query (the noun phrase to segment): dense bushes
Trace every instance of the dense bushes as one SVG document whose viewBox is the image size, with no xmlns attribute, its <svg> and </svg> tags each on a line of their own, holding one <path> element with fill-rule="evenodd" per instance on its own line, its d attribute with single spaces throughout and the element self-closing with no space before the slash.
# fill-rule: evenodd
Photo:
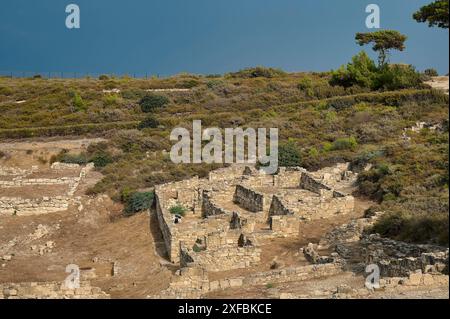
<svg viewBox="0 0 450 319">
<path fill-rule="evenodd" d="M 71 154 L 66 150 L 62 150 L 59 154 L 52 156 L 50 163 L 59 162 L 73 164 L 84 165 L 88 163 L 94 163 L 96 168 L 101 168 L 106 166 L 114 161 L 113 156 L 109 153 L 108 147 L 106 143 L 100 143 L 96 144 L 92 144 L 88 147 L 87 151 L 77 154 Z"/>
<path fill-rule="evenodd" d="M 419 88 L 422 82 L 421 75 L 417 72 L 413 66 L 409 65 L 401 65 L 395 64 L 393 65 L 387 65 L 379 70 L 376 74 L 373 81 L 372 80 L 371 88 L 375 90 L 381 89 L 388 90 L 395 90 L 411 88 Z"/>
<path fill-rule="evenodd" d="M 397 64 L 389 65 L 385 64 L 377 67 L 374 61 L 372 61 L 366 53 L 363 51 L 352 58 L 352 62 L 348 63 L 347 66 L 343 66 L 337 70 L 332 72 L 330 83 L 332 85 L 337 85 L 345 87 L 357 86 L 369 88 L 373 90 L 396 90 L 410 88 L 419 88 L 422 82 L 420 73 L 418 73 L 412 65 L 401 65 Z"/>
<path fill-rule="evenodd" d="M 445 246 L 449 245 L 449 214 L 439 214 L 433 213 L 429 214 L 425 214 L 414 212 L 408 212 L 394 211 L 382 216 L 378 222 L 374 226 L 372 231 L 380 234 L 383 236 L 405 241 L 416 243 L 428 243 L 437 244 Z"/>
<path fill-rule="evenodd" d="M 148 94 L 141 99 L 139 103 L 141 109 L 144 113 L 148 113 L 154 111 L 154 110 L 162 107 L 169 103 L 169 99 L 165 96 L 152 94 Z"/>
<path fill-rule="evenodd" d="M 227 74 L 227 76 L 234 78 L 256 78 L 260 77 L 267 78 L 272 78 L 276 77 L 285 76 L 286 74 L 285 72 L 279 69 L 260 67 L 255 67 L 253 68 L 248 68 L 241 70 L 237 72 Z"/>
<path fill-rule="evenodd" d="M 88 163 L 89 161 L 87 156 L 85 153 L 77 154 L 71 154 L 66 150 L 62 150 L 60 153 L 55 156 L 52 156 L 51 160 L 50 161 L 51 163 L 58 162 L 72 164 L 84 165 Z"/>
<path fill-rule="evenodd" d="M 287 142 L 289 143 L 281 144 L 279 147 L 279 161 L 278 165 L 281 167 L 294 167 L 301 166 L 302 163 L 301 158 L 301 154 L 297 146 L 292 142 Z"/>
<path fill-rule="evenodd" d="M 293 108 L 314 107 L 322 109 L 327 109 L 332 108 L 337 110 L 341 110 L 363 102 L 367 103 L 380 104 L 391 106 L 400 106 L 409 103 L 448 103 L 449 97 L 443 93 L 437 91 L 424 89 L 420 90 L 412 89 L 406 90 L 393 92 L 373 93 L 364 93 L 346 96 L 340 96 L 322 100 L 301 102 L 292 104 L 284 105 L 274 108 L 286 110 L 288 108 Z"/>
<path fill-rule="evenodd" d="M 331 85 L 338 85 L 346 87 L 350 87 L 354 85 L 358 85 L 362 87 L 372 87 L 372 84 L 377 72 L 377 66 L 369 57 L 364 51 L 363 51 L 358 54 L 352 58 L 352 62 L 348 63 L 346 67 L 342 66 L 337 70 L 332 72 L 332 76 L 330 82 Z"/>
</svg>

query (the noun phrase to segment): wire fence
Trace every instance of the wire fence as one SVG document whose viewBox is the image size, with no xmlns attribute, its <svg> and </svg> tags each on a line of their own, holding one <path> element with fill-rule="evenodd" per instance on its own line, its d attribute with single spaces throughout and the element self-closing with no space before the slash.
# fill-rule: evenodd
<svg viewBox="0 0 450 319">
<path fill-rule="evenodd" d="M 41 72 L 35 71 L 4 71 L 0 70 L 0 77 L 17 78 L 35 78 L 58 79 L 65 79 L 94 78 L 99 78 L 102 76 L 106 76 L 110 78 L 121 78 L 126 77 L 140 79 L 158 78 L 161 76 L 158 74 L 152 74 L 143 72 L 137 73 L 107 73 L 85 72 L 72 72 L 62 71 L 58 72 L 52 71 Z"/>
</svg>

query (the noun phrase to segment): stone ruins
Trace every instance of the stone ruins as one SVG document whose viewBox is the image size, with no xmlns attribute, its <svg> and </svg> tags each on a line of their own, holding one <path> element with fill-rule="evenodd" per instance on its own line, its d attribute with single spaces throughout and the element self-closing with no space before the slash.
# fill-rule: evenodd
<svg viewBox="0 0 450 319">
<path fill-rule="evenodd" d="M 82 179 L 86 176 L 87 172 L 93 169 L 93 164 L 88 164 L 84 167 L 74 164 L 66 164 L 57 162 L 53 164 L 48 172 L 41 171 L 35 166 L 28 170 L 24 169 L 4 167 L 0 167 L 0 214 L 32 215 L 50 213 L 67 210 L 69 206 L 70 201 L 73 197 Z M 43 177 L 49 175 L 53 178 Z"/>
<path fill-rule="evenodd" d="M 362 273 L 367 263 L 375 263 L 380 265 L 382 276 L 410 283 L 415 280 L 420 284 L 427 280 L 439 282 L 448 280 L 448 249 L 418 246 L 382 239 L 377 235 L 366 235 L 364 230 L 374 222 L 381 213 L 367 218 L 358 219 L 337 228 L 324 236 L 321 241 L 300 249 L 309 265 L 282 267 L 275 265 L 271 271 L 256 272 L 233 278 L 211 280 L 209 274 L 237 269 L 247 269 L 260 264 L 263 244 L 275 238 L 298 237 L 300 224 L 317 219 L 322 219 L 352 212 L 356 201 L 351 193 L 358 174 L 350 171 L 347 163 L 313 172 L 309 172 L 302 168 L 280 168 L 277 175 L 268 175 L 261 173 L 253 167 L 236 165 L 210 172 L 208 179 L 197 178 L 161 185 L 155 188 L 157 217 L 169 259 L 180 267 L 169 288 L 154 298 L 199 298 L 210 292 L 224 289 L 305 280 L 338 274 L 350 270 Z M 320 255 L 325 250 L 331 255 Z M 417 279 L 410 279 L 415 276 L 423 276 Z"/>
<path fill-rule="evenodd" d="M 195 264 L 209 270 L 227 270 L 246 267 L 259 262 L 261 252 L 257 244 L 259 240 L 274 237 L 284 237 L 298 234 L 299 225 L 302 221 L 323 218 L 337 214 L 346 214 L 354 209 L 354 198 L 345 192 L 356 180 L 356 175 L 347 170 L 349 165 L 345 164 L 310 174 L 302 168 L 281 168 L 277 175 L 268 175 L 260 172 L 253 167 L 237 165 L 211 172 L 208 179 L 195 178 L 179 182 L 157 186 L 155 190 L 158 221 L 162 232 L 169 257 L 172 262 L 180 262 L 182 266 Z M 171 213 L 171 208 L 182 206 L 186 211 L 183 216 L 177 216 Z"/>
</svg>

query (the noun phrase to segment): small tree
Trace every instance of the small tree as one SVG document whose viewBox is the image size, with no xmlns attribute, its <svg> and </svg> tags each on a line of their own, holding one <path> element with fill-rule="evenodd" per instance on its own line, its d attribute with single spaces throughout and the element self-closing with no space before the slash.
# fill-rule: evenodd
<svg viewBox="0 0 450 319">
<path fill-rule="evenodd" d="M 382 30 L 378 31 L 369 33 L 357 33 L 355 38 L 357 42 L 361 46 L 366 45 L 370 43 L 374 43 L 372 49 L 377 52 L 379 55 L 378 62 L 380 68 L 386 65 L 388 61 L 389 51 L 393 49 L 402 51 L 406 48 L 404 44 L 408 37 L 394 30 Z"/>
<path fill-rule="evenodd" d="M 449 0 L 437 0 L 430 4 L 422 7 L 420 10 L 413 14 L 413 19 L 420 23 L 428 23 L 429 27 L 437 26 L 441 28 L 449 29 Z"/>
</svg>

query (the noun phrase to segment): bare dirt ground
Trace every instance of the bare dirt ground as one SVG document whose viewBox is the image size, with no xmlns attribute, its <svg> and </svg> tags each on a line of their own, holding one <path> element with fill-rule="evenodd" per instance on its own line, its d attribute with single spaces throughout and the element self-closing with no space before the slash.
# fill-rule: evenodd
<svg viewBox="0 0 450 319">
<path fill-rule="evenodd" d="M 0 165 L 11 166 L 30 169 L 33 164 L 43 169 L 48 168 L 47 162 L 48 162 L 52 155 L 56 155 L 63 149 L 71 150 L 75 153 L 86 149 L 89 144 L 104 141 L 102 138 L 87 138 L 83 139 L 66 139 L 62 140 L 52 139 L 38 139 L 14 141 L 0 143 L 0 150 L 8 155 L 0 161 Z"/>
<path fill-rule="evenodd" d="M 437 77 L 433 77 L 430 81 L 426 82 L 425 83 L 436 89 L 443 90 L 448 96 L 449 92 L 449 77 L 447 76 L 439 76 Z"/>
</svg>

